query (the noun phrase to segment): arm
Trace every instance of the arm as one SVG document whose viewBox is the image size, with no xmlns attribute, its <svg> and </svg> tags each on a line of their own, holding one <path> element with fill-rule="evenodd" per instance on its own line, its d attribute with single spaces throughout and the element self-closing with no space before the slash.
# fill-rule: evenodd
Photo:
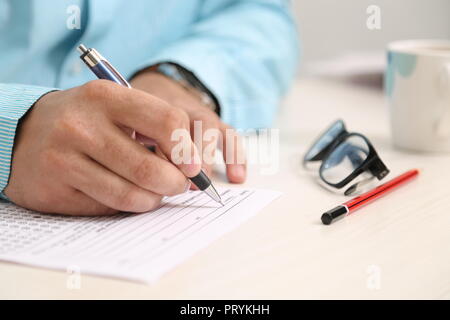
<svg viewBox="0 0 450 320">
<path fill-rule="evenodd" d="M 276 111 L 279 100 L 286 91 L 295 73 L 298 54 L 297 32 L 289 10 L 288 0 L 228 0 L 226 1 L 205 1 L 198 20 L 184 37 L 170 44 L 164 48 L 145 65 L 149 65 L 165 61 L 175 62 L 192 71 L 211 91 L 217 98 L 221 106 L 221 117 L 223 121 L 239 128 L 261 128 L 270 126 Z"/>
</svg>

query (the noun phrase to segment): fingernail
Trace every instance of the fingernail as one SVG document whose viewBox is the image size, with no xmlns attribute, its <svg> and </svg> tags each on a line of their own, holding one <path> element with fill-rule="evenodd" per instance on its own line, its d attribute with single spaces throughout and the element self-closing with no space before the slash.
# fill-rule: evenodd
<svg viewBox="0 0 450 320">
<path fill-rule="evenodd" d="M 234 171 L 234 175 L 241 178 L 245 177 L 246 173 L 246 170 L 244 166 L 236 166 L 233 171 Z"/>
</svg>

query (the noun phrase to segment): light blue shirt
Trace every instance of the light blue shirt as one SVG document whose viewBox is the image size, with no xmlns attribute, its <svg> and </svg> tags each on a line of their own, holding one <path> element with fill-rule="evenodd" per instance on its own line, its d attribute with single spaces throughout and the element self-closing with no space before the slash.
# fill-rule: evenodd
<svg viewBox="0 0 450 320">
<path fill-rule="evenodd" d="M 289 0 L 45 0 L 0 0 L 0 191 L 5 188 L 9 179 L 12 150 L 16 128 L 19 120 L 40 97 L 54 88 L 64 89 L 80 85 L 96 78 L 82 63 L 75 49 L 80 42 L 99 51 L 126 77 L 131 77 L 137 71 L 160 62 L 175 62 L 193 72 L 206 87 L 214 94 L 220 104 L 222 120 L 238 128 L 261 128 L 270 126 L 280 99 L 288 87 L 294 75 L 298 58 L 297 32 L 290 12 Z"/>
</svg>

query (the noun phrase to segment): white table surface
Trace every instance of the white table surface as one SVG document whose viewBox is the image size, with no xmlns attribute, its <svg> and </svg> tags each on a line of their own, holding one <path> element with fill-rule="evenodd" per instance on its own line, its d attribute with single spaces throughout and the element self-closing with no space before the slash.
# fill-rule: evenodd
<svg viewBox="0 0 450 320">
<path fill-rule="evenodd" d="M 21 298 L 101 299 L 108 298 L 130 299 L 134 298 L 155 299 L 247 299 L 354 298 L 358 299 L 423 298 L 450 299 L 450 155 L 424 155 L 394 150 L 390 141 L 387 107 L 381 91 L 337 81 L 309 78 L 298 80 L 282 107 L 276 127 L 280 128 L 280 166 L 276 175 L 261 175 L 258 166 L 251 167 L 247 187 L 281 190 L 284 195 L 242 226 L 221 238 L 164 276 L 152 286 L 85 275 L 81 275 L 81 289 L 67 289 L 68 273 L 4 263 L 0 263 L 0 299 Z M 344 119 L 349 129 L 363 133 L 369 137 L 392 172 L 388 179 L 411 168 L 419 168 L 423 171 L 418 179 L 352 215 L 330 226 L 321 225 L 320 218 L 322 212 L 340 203 L 345 198 L 330 193 L 319 187 L 299 165 L 302 154 L 315 136 L 336 118 Z"/>
</svg>

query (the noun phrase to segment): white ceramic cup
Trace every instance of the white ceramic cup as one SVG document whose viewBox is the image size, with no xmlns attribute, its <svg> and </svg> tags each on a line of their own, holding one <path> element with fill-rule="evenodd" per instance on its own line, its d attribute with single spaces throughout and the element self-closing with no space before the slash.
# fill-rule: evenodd
<svg viewBox="0 0 450 320">
<path fill-rule="evenodd" d="M 385 88 L 389 103 L 393 143 L 397 147 L 414 151 L 431 152 L 450 152 L 450 40 L 409 40 L 391 43 L 388 47 L 388 64 L 385 79 Z"/>
</svg>

